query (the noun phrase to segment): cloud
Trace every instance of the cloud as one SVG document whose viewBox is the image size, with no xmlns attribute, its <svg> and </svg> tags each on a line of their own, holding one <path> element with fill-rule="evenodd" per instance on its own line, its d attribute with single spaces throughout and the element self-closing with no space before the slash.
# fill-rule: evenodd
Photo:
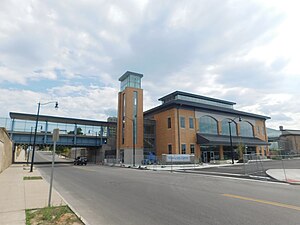
<svg viewBox="0 0 300 225">
<path fill-rule="evenodd" d="M 269 124 L 277 128 L 276 123 L 299 128 L 299 83 L 299 50 L 297 26 L 298 13 L 293 2 L 286 4 L 277 2 L 210 0 L 179 1 L 169 0 L 160 2 L 143 0 L 113 1 L 72 1 L 37 1 L 25 2 L 4 1 L 1 5 L 0 14 L 0 92 L 5 96 L 9 95 L 7 99 L 1 99 L 1 103 L 7 104 L 6 109 L 1 108 L 1 115 L 7 115 L 7 111 L 19 110 L 35 113 L 36 103 L 40 100 L 58 99 L 62 108 L 55 113 L 67 116 L 96 119 L 105 119 L 116 112 L 119 85 L 118 78 L 127 70 L 143 73 L 144 103 L 145 110 L 159 104 L 158 98 L 176 90 L 180 90 L 237 102 L 236 108 L 274 117 Z M 51 114 L 51 110 L 46 107 L 42 111 Z"/>
</svg>

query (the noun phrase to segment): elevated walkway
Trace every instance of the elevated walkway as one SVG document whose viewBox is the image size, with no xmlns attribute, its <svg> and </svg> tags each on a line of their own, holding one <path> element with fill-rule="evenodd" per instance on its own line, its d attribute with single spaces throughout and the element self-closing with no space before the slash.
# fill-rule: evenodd
<svg viewBox="0 0 300 225">
<path fill-rule="evenodd" d="M 110 135 L 115 135 L 110 132 L 116 130 L 116 122 L 111 122 L 91 120 L 72 118 L 43 115 L 39 115 L 37 129 L 35 144 L 44 146 L 53 144 L 52 137 L 53 129 L 58 128 L 60 129 L 60 138 L 56 145 L 76 147 L 99 147 L 106 143 Z M 10 112 L 10 119 L 0 118 L 0 125 L 6 128 L 15 145 L 32 145 L 34 140 L 34 136 L 36 125 L 37 115 L 33 114 Z"/>
</svg>

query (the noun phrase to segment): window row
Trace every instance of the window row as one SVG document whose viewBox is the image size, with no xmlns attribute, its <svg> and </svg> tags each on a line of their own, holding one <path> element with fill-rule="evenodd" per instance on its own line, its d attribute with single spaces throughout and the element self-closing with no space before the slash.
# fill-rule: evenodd
<svg viewBox="0 0 300 225">
<path fill-rule="evenodd" d="M 210 134 L 214 134 L 218 135 L 219 134 L 218 129 L 218 121 L 212 117 L 208 116 L 203 116 L 199 118 L 199 129 L 200 133 Z M 221 123 L 221 130 L 222 130 L 221 134 L 224 135 L 228 135 L 237 136 L 237 124 L 236 122 L 231 120 L 232 119 L 224 119 Z M 252 124 L 246 121 L 241 121 L 240 123 L 239 121 L 240 129 L 240 136 L 249 137 L 254 137 L 254 128 Z M 180 116 L 180 128 L 186 128 L 186 118 L 182 116 Z M 194 118 L 188 118 L 188 126 L 191 130 L 195 128 L 194 122 Z M 168 128 L 172 128 L 172 121 L 170 117 L 167 120 L 167 124 Z M 264 134 L 263 130 L 262 128 L 262 133 Z M 259 130 L 259 126 L 257 129 Z M 258 134 L 260 133 L 258 130 Z"/>
<path fill-rule="evenodd" d="M 186 122 L 185 117 L 182 117 L 181 115 L 180 120 L 180 127 L 182 128 L 186 128 Z M 190 129 L 194 129 L 195 125 L 194 127 L 194 120 L 193 118 L 189 118 L 189 127 Z M 168 128 L 172 128 L 172 122 L 170 116 L 167 120 L 167 122 Z"/>
<path fill-rule="evenodd" d="M 181 144 L 181 154 L 187 154 L 187 151 L 186 144 Z M 190 144 L 190 154 L 195 154 L 195 144 Z M 173 154 L 172 148 L 172 144 L 169 144 L 168 147 L 168 154 Z"/>
<path fill-rule="evenodd" d="M 204 116 L 199 118 L 199 127 L 200 133 L 213 134 L 219 135 L 218 128 L 218 121 L 213 118 L 209 116 Z M 228 135 L 237 136 L 237 123 L 234 121 L 230 119 L 223 119 L 221 123 L 221 130 L 222 130 L 221 134 L 224 135 Z M 240 129 L 240 136 L 247 137 L 254 137 L 254 132 L 253 125 L 246 121 L 241 121 L 240 123 L 239 121 Z"/>
</svg>

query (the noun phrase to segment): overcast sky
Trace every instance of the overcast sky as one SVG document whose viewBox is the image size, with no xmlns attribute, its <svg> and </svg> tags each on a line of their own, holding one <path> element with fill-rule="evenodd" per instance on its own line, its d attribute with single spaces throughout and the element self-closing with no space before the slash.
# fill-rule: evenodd
<svg viewBox="0 0 300 225">
<path fill-rule="evenodd" d="M 176 90 L 186 91 L 192 93 L 237 102 L 235 109 L 268 116 L 273 119 L 267 121 L 267 126 L 273 128 L 283 125 L 287 129 L 300 129 L 300 31 L 299 27 L 300 15 L 300 1 L 274 0 L 238 0 L 190 0 L 186 1 L 180 0 L 121 0 L 117 1 L 85 0 L 39 0 L 0 0 L 0 117 L 9 117 L 9 111 L 32 113 L 37 113 L 37 102 L 59 101 L 59 110 L 54 110 L 54 104 L 41 107 L 41 114 L 103 120 L 110 116 L 116 116 L 117 104 L 117 94 L 119 90 L 119 77 L 128 70 L 144 74 L 142 85 L 144 92 L 144 111 L 159 104 L 158 98 Z"/>
</svg>

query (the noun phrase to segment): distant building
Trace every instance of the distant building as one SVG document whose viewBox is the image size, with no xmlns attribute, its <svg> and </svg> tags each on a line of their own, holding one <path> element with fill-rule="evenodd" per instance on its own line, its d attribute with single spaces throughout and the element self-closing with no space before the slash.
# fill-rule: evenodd
<svg viewBox="0 0 300 225">
<path fill-rule="evenodd" d="M 270 141 L 270 150 L 276 151 L 280 151 L 280 154 L 300 154 L 300 130 L 297 130 L 283 129 L 283 126 L 280 126 L 278 130 L 267 128 L 268 138 L 269 143 Z"/>
<path fill-rule="evenodd" d="M 230 137 L 229 132 L 231 131 L 232 139 L 232 143 L 236 152 L 237 145 L 243 145 L 246 149 L 248 153 L 257 153 L 263 155 L 268 155 L 268 140 L 266 130 L 265 121 L 271 117 L 235 110 L 233 106 L 237 103 L 179 91 L 178 90 L 159 99 L 162 104 L 143 113 L 143 91 L 141 88 L 141 79 L 144 75 L 127 71 L 124 75 L 120 77 L 121 85 L 118 101 L 117 149 L 117 156 L 125 163 L 132 163 L 133 161 L 140 165 L 144 155 L 153 154 L 160 156 L 163 154 L 192 154 L 197 157 L 201 157 L 204 162 L 209 162 L 212 160 L 225 160 L 231 158 Z"/>
</svg>

